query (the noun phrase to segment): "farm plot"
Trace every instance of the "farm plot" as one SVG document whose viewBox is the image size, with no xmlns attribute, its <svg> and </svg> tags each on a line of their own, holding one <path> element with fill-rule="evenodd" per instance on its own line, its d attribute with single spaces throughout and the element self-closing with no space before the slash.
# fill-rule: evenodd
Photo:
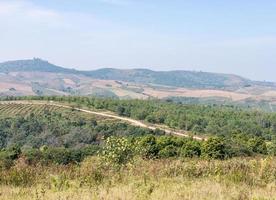
<svg viewBox="0 0 276 200">
<path fill-rule="evenodd" d="M 81 118 L 87 120 L 97 120 L 98 122 L 107 123 L 118 122 L 119 120 L 114 119 L 106 117 L 94 115 L 67 108 L 64 108 L 52 105 L 42 104 L 40 105 L 28 104 L 10 103 L 6 103 L 4 104 L 0 104 L 0 118 L 12 117 L 23 116 L 21 117 L 27 116 L 31 114 L 33 114 L 36 116 L 43 115 L 58 114 L 65 118 L 70 119 L 79 119 Z"/>
</svg>

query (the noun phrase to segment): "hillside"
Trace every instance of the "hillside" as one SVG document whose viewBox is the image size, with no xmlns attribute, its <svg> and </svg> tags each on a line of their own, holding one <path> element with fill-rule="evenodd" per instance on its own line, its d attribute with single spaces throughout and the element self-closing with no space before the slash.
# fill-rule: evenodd
<svg viewBox="0 0 276 200">
<path fill-rule="evenodd" d="M 181 71 L 183 70 L 173 71 L 154 71 L 146 69 L 141 69 L 125 70 L 105 68 L 93 71 L 87 73 L 90 77 L 107 80 L 119 80 L 129 82 L 141 83 L 161 85 L 177 87 L 198 88 L 209 88 L 215 89 L 234 88 L 243 87 L 248 85 L 252 83 L 252 81 L 235 75 L 221 74 L 203 72 Z"/>
<path fill-rule="evenodd" d="M 1 73 L 20 72 L 44 72 L 63 73 L 77 73 L 77 71 L 72 69 L 68 69 L 54 65 L 50 63 L 49 62 L 38 58 L 35 58 L 31 60 L 23 60 L 9 61 L 1 63 L 0 64 L 0 71 Z"/>
<path fill-rule="evenodd" d="M 244 110 L 230 107 L 216 106 L 183 105 L 159 101 L 125 100 L 79 97 L 45 97 L 6 97 L 13 100 L 0 101 L 0 179 L 1 199 L 16 199 L 20 200 L 29 199 L 90 199 L 92 194 L 95 199 L 169 199 L 235 199 L 259 199 L 263 198 L 270 199 L 275 196 L 275 183 L 276 163 L 274 158 L 276 154 L 275 127 L 276 114 Z M 205 140 L 194 140 L 190 137 L 178 137 L 166 134 L 160 129 L 152 130 L 131 125 L 121 120 L 99 115 L 94 112 L 105 114 L 116 112 L 118 116 L 130 119 L 138 119 L 142 122 L 152 123 L 163 127 L 166 124 L 174 129 L 191 130 L 195 135 L 204 133 L 208 135 Z M 94 111 L 89 113 L 84 110 Z"/>
<path fill-rule="evenodd" d="M 16 144 L 21 146 L 23 149 L 28 148 L 38 148 L 45 145 L 52 147 L 82 148 L 100 144 L 103 138 L 112 135 L 125 135 L 136 134 L 136 136 L 155 133 L 155 131 L 138 126 L 132 126 L 131 123 L 116 118 L 103 115 L 84 112 L 64 106 L 64 107 L 41 102 L 17 102 L 0 102 L 0 149 L 9 147 Z"/>
<path fill-rule="evenodd" d="M 148 84 L 154 84 L 168 86 L 178 87 L 199 88 L 232 88 L 243 87 L 251 83 L 251 81 L 247 79 L 234 75 L 200 72 L 184 71 L 180 70 L 176 71 L 154 71 L 147 69 L 140 69 L 122 70 L 118 69 L 106 68 L 101 69 L 92 71 L 81 71 L 60 67 L 38 58 L 34 58 L 33 60 L 25 60 L 11 61 L 0 63 L 0 72 L 4 73 L 17 72 L 47 72 L 83 75 L 88 76 L 95 79 L 108 80 L 115 80 L 129 82 Z"/>
<path fill-rule="evenodd" d="M 264 104 L 265 110 L 273 111 L 276 100 L 276 88 L 275 83 L 253 81 L 236 75 L 186 71 L 154 71 L 147 69 L 126 69 L 126 70 L 106 68 L 90 71 L 82 71 L 61 67 L 50 63 L 41 59 L 36 58 L 31 60 L 25 60 L 11 61 L 0 63 L 0 96 L 52 95 L 69 95 L 92 96 L 108 97 L 124 99 L 147 99 L 151 98 L 168 99 L 191 103 L 200 102 L 204 104 L 214 103 L 219 104 L 231 104 L 233 102 L 247 106 L 259 107 Z"/>
</svg>

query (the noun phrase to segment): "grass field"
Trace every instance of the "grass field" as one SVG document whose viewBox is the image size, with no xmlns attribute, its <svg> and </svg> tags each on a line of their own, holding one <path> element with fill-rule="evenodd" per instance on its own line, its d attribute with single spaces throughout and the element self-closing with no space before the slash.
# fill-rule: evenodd
<svg viewBox="0 0 276 200">
<path fill-rule="evenodd" d="M 11 169 L 5 172 L 1 171 L 0 185 L 0 199 L 6 200 L 10 199 L 19 200 L 35 199 L 48 200 L 72 200 L 77 199 L 81 200 L 96 199 L 125 200 L 140 199 L 144 200 L 151 199 L 166 199 L 175 200 L 180 199 L 215 200 L 269 200 L 276 199 L 276 186 L 275 182 L 276 166 L 275 160 L 270 158 L 262 159 L 236 159 L 224 161 L 184 160 L 150 160 L 146 161 L 138 159 L 131 165 L 125 167 L 118 171 L 101 164 L 100 160 L 95 157 L 91 157 L 82 162 L 79 166 L 30 166 L 26 165 L 22 159 Z"/>
</svg>

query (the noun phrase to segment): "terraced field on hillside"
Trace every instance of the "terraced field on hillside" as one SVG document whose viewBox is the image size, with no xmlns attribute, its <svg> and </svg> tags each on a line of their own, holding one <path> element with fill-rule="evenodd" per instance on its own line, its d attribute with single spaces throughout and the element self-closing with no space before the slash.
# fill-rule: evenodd
<svg viewBox="0 0 276 200">
<path fill-rule="evenodd" d="M 51 113 L 59 111 L 59 112 L 66 113 L 66 119 L 68 116 L 73 117 L 77 113 L 82 115 L 87 118 L 92 116 L 93 118 L 97 117 L 97 119 L 104 123 L 114 122 L 123 123 L 121 122 L 134 126 L 147 129 L 154 131 L 159 130 L 164 131 L 166 134 L 179 136 L 184 137 L 191 137 L 191 135 L 189 132 L 181 130 L 175 130 L 170 128 L 166 126 L 157 125 L 148 123 L 134 119 L 126 117 L 119 116 L 113 113 L 100 111 L 93 111 L 75 107 L 74 108 L 70 106 L 61 104 L 56 104 L 53 102 L 48 102 L 30 101 L 32 102 L 24 101 L 19 102 L 17 101 L 12 101 L 8 102 L 1 102 L 0 104 L 3 108 L 2 116 L 13 116 L 27 114 L 25 113 L 44 114 Z M 195 140 L 204 140 L 204 137 L 196 136 L 192 136 Z M 54 110 L 50 111 L 49 108 L 54 109 Z M 75 118 L 78 119 L 78 117 Z M 1 113 L 0 116 L 1 118 Z"/>
<path fill-rule="evenodd" d="M 48 104 L 31 104 L 9 103 L 1 103 L 0 106 L 0 118 L 12 117 L 21 116 L 23 117 L 32 114 L 32 113 L 36 115 L 46 115 L 52 113 L 60 114 L 62 116 L 69 119 L 78 119 L 82 118 L 85 120 L 97 120 L 97 122 L 106 123 L 120 122 L 119 121 L 119 120 L 102 116 L 90 114 L 90 113 L 81 112 L 76 110 L 71 109 Z"/>
</svg>

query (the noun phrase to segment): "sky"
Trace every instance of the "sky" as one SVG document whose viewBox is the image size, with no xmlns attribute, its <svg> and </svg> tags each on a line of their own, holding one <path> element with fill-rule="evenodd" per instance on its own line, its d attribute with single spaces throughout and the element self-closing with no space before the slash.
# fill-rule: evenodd
<svg viewBox="0 0 276 200">
<path fill-rule="evenodd" d="M 41 58 L 57 65 L 84 70 L 90 70 L 104 67 L 125 68 L 147 68 L 155 70 L 190 70 L 236 74 L 256 80 L 276 81 L 276 0 L 270 0 L 76 0 L 0 0 L 0 62 L 10 60 L 27 59 L 35 57 Z"/>
</svg>

